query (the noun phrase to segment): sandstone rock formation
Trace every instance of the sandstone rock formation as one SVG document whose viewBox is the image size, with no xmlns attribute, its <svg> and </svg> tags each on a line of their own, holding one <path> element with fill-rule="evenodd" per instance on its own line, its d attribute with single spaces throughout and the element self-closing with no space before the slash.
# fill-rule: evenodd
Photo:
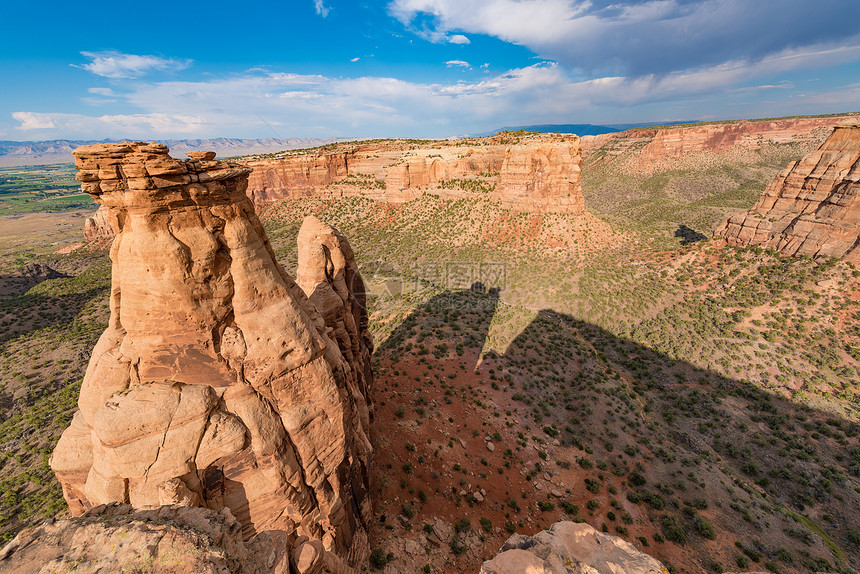
<svg viewBox="0 0 860 574">
<path fill-rule="evenodd" d="M 773 120 L 746 120 L 724 123 L 674 127 L 656 130 L 650 142 L 644 147 L 640 156 L 640 162 L 649 162 L 665 157 L 678 157 L 687 154 L 705 151 L 720 153 L 738 145 L 753 148 L 760 147 L 764 142 L 779 143 L 793 142 L 817 129 L 828 129 L 849 120 L 856 121 L 856 117 L 827 117 L 793 118 Z"/>
<path fill-rule="evenodd" d="M 833 256 L 860 263 L 860 126 L 846 126 L 835 128 L 829 138 L 815 151 L 786 167 L 765 190 L 758 202 L 750 211 L 733 215 L 715 232 L 715 236 L 725 238 L 731 245 L 747 245 L 754 244 L 776 249 L 787 255 Z"/>
<path fill-rule="evenodd" d="M 547 134 L 516 136 L 501 134 L 490 138 L 415 143 L 411 141 L 391 140 L 358 144 L 345 144 L 335 148 L 322 148 L 304 153 L 285 154 L 281 157 L 250 159 L 244 163 L 253 169 L 249 182 L 249 194 L 259 206 L 279 199 L 307 197 L 331 198 L 362 196 L 385 202 L 402 203 L 429 193 L 445 198 L 488 197 L 519 211 L 581 214 L 585 210 L 580 185 L 581 151 L 578 136 Z"/>
<path fill-rule="evenodd" d="M 115 232 L 108 219 L 108 208 L 105 206 L 101 206 L 93 215 L 86 218 L 84 224 L 83 233 L 85 240 L 89 242 L 101 239 L 110 239 L 115 236 Z"/>
<path fill-rule="evenodd" d="M 106 208 L 105 217 L 117 235 L 110 250 L 113 268 L 110 324 L 94 348 L 81 391 L 78 411 L 56 447 L 51 463 L 74 515 L 103 503 L 122 502 L 141 509 L 170 504 L 229 510 L 241 524 L 243 536 L 282 536 L 288 549 L 305 539 L 320 554 L 329 550 L 353 566 L 364 560 L 368 550 L 365 525 L 372 511 L 368 497 L 370 352 L 372 345 L 362 300 L 362 286 L 347 241 L 335 230 L 309 219 L 300 247 L 301 288 L 277 262 L 246 191 L 248 167 L 213 160 L 212 153 L 194 153 L 186 162 L 171 158 L 163 144 L 123 143 L 84 146 L 74 152 L 83 190 Z"/>
<path fill-rule="evenodd" d="M 533 536 L 514 534 L 506 542 L 497 556 L 481 565 L 481 574 L 613 574 L 668 574 L 668 570 L 657 560 L 639 551 L 631 544 L 617 537 L 599 532 L 589 525 L 564 521 L 557 523 Z"/>
</svg>

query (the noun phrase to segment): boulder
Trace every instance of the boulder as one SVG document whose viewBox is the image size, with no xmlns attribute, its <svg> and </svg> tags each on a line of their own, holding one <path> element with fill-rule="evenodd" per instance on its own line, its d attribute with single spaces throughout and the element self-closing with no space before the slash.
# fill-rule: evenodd
<svg viewBox="0 0 860 574">
<path fill-rule="evenodd" d="M 515 534 L 508 539 L 496 557 L 483 563 L 480 572 L 484 574 L 521 574 L 525 572 L 537 574 L 617 574 L 622 572 L 626 574 L 668 574 L 668 570 L 656 559 L 638 550 L 631 544 L 618 537 L 599 532 L 587 524 L 564 521 L 554 524 L 548 529 L 531 536 Z"/>
</svg>

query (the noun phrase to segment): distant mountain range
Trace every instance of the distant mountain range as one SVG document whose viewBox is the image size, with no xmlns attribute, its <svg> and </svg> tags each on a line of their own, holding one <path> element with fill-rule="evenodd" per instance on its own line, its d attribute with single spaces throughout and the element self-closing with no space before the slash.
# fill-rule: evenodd
<svg viewBox="0 0 860 574">
<path fill-rule="evenodd" d="M 169 147 L 174 157 L 181 157 L 185 152 L 197 150 L 216 151 L 220 157 L 229 157 L 260 153 L 268 153 L 286 150 L 314 147 L 340 141 L 345 141 L 352 138 L 319 138 L 256 139 L 214 138 L 208 139 L 158 140 Z M 67 163 L 73 162 L 72 151 L 78 146 L 119 140 L 61 140 L 20 142 L 16 141 L 0 141 L 0 166 L 10 166 Z"/>
<path fill-rule="evenodd" d="M 221 138 L 155 140 L 168 146 L 173 157 L 182 157 L 185 152 L 199 150 L 215 151 L 220 158 L 232 157 L 252 154 L 271 153 L 286 150 L 308 148 L 357 138 L 294 138 L 281 139 L 272 138 L 256 139 Z M 12 166 L 69 163 L 73 162 L 72 150 L 82 145 L 124 140 L 120 139 L 90 140 L 8 141 L 0 141 L 0 166 Z M 522 130 L 545 133 L 571 133 L 579 135 L 598 135 L 622 131 L 636 127 L 663 125 L 655 123 L 642 123 L 640 124 L 618 124 L 604 125 L 582 124 L 550 124 L 507 127 L 481 134 L 476 134 L 476 137 L 488 136 L 503 131 L 513 131 Z"/>
</svg>

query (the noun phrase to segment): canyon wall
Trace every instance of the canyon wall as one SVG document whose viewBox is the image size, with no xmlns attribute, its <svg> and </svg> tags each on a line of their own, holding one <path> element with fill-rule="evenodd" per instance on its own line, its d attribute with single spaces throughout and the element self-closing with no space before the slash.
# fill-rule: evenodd
<svg viewBox="0 0 860 574">
<path fill-rule="evenodd" d="M 722 153 L 741 150 L 758 150 L 767 145 L 784 144 L 819 145 L 835 126 L 852 124 L 860 120 L 860 116 L 847 114 L 840 116 L 785 118 L 769 120 L 740 120 L 731 122 L 682 125 L 660 128 L 639 128 L 596 136 L 582 136 L 581 141 L 586 163 L 603 161 L 630 151 L 636 158 L 633 164 L 635 171 L 648 173 L 678 166 L 670 160 L 702 153 Z"/>
<path fill-rule="evenodd" d="M 717 229 L 715 236 L 724 238 L 732 245 L 759 245 L 777 250 L 788 255 L 833 256 L 860 263 L 860 126 L 844 126 L 835 128 L 830 136 L 818 149 L 786 167 L 765 190 L 756 205 L 749 211 L 733 215 Z"/>
<path fill-rule="evenodd" d="M 363 299 L 365 291 L 348 242 L 338 231 L 311 217 L 306 220 L 300 233 L 298 282 L 292 280 L 277 262 L 246 190 L 249 167 L 214 160 L 214 152 L 191 152 L 186 162 L 169 157 L 167 147 L 152 142 L 87 145 L 74 152 L 82 189 L 96 200 L 116 236 L 111 247 L 112 275 L 109 325 L 94 348 L 81 390 L 78 410 L 50 459 L 73 515 L 108 502 L 126 503 L 137 509 L 171 505 L 227 509 L 238 521 L 247 540 L 266 532 L 284 550 L 272 560 L 286 567 L 290 552 L 306 545 L 348 565 L 362 564 L 369 552 L 365 526 L 372 515 L 369 497 L 371 345 Z"/>
<path fill-rule="evenodd" d="M 487 197 L 519 211 L 581 214 L 585 210 L 580 186 L 581 152 L 578 136 L 551 134 L 512 136 L 502 134 L 494 137 L 447 141 L 419 142 L 408 140 L 391 140 L 358 144 L 343 144 L 299 154 L 283 153 L 279 157 L 248 159 L 243 163 L 251 168 L 248 192 L 256 204 L 263 205 L 280 199 L 306 197 L 334 198 L 360 196 L 391 203 L 403 203 L 427 193 L 450 199 L 466 197 Z"/>
</svg>

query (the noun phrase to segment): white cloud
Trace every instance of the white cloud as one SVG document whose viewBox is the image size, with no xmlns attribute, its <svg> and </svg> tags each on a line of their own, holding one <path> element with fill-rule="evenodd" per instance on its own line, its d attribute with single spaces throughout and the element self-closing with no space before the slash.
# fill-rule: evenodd
<svg viewBox="0 0 860 574">
<path fill-rule="evenodd" d="M 89 116 L 81 114 L 14 112 L 12 118 L 22 123 L 15 128 L 21 131 L 44 130 L 50 129 L 59 134 L 68 134 L 72 137 L 138 137 L 143 139 L 161 135 L 179 135 L 192 136 L 201 132 L 205 127 L 205 119 L 199 115 L 178 115 L 162 113 Z"/>
<path fill-rule="evenodd" d="M 25 130 L 39 130 L 57 128 L 56 124 L 48 114 L 42 114 L 31 112 L 14 112 L 12 115 L 13 119 L 21 123 L 16 129 Z"/>
<path fill-rule="evenodd" d="M 359 61 L 360 59 L 360 57 L 354 57 L 349 61 L 354 63 Z"/>
<path fill-rule="evenodd" d="M 454 44 L 462 44 L 460 45 L 470 44 L 469 38 L 464 35 L 460 34 L 455 34 L 447 37 L 447 42 Z"/>
<path fill-rule="evenodd" d="M 139 77 L 153 71 L 178 71 L 189 67 L 193 61 L 158 57 L 159 56 L 124 54 L 112 51 L 104 52 L 91 52 L 83 51 L 82 55 L 92 61 L 90 63 L 77 66 L 97 75 L 113 79 L 131 79 Z"/>
<path fill-rule="evenodd" d="M 484 34 L 526 47 L 543 57 L 557 61 L 569 69 L 590 75 L 622 74 L 627 75 L 660 74 L 740 60 L 759 60 L 788 49 L 797 49 L 828 42 L 838 46 L 860 43 L 855 21 L 860 20 L 860 3 L 841 0 L 820 0 L 812 11 L 807 0 L 617 0 L 425 0 L 389 0 L 389 11 L 416 34 L 436 43 L 452 33 Z"/>
<path fill-rule="evenodd" d="M 659 119 L 694 119 L 704 112 L 720 117 L 732 117 L 742 103 L 745 117 L 835 112 L 856 108 L 857 87 L 834 88 L 825 96 L 808 84 L 797 87 L 758 79 L 804 66 L 814 66 L 851 56 L 860 49 L 822 45 L 809 50 L 789 49 L 760 60 L 739 60 L 671 73 L 634 76 L 608 75 L 585 79 L 572 75 L 561 64 L 545 62 L 500 73 L 487 71 L 479 81 L 416 82 L 378 76 L 340 77 L 259 71 L 198 81 L 129 82 L 110 91 L 100 88 L 90 92 L 103 97 L 110 95 L 132 112 L 120 115 L 97 115 L 15 112 L 16 134 L 32 134 L 40 138 L 169 137 L 361 136 L 366 137 L 413 136 L 440 136 L 487 131 L 500 126 L 583 121 L 613 123 Z M 763 102 L 758 95 L 766 90 L 742 89 L 752 87 L 780 86 L 781 103 Z M 469 62 L 449 59 L 446 65 L 467 70 Z"/>
<path fill-rule="evenodd" d="M 101 96 L 108 97 L 114 97 L 118 95 L 112 89 L 107 87 L 92 87 L 87 89 L 89 93 Z"/>
<path fill-rule="evenodd" d="M 314 0 L 314 4 L 316 13 L 324 18 L 326 18 L 330 12 L 330 8 L 324 5 L 324 0 Z"/>
</svg>

